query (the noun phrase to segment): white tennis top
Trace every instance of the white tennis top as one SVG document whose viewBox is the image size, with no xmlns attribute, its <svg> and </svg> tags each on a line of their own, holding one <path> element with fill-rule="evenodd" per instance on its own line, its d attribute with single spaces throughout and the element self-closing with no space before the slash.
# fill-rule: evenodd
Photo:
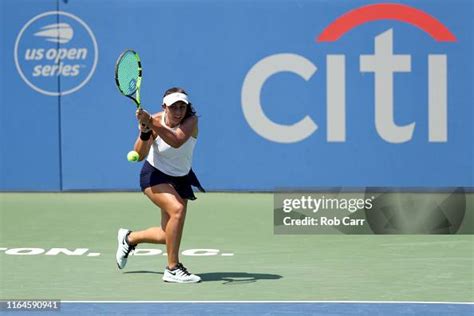
<svg viewBox="0 0 474 316">
<path fill-rule="evenodd" d="M 197 139 L 191 136 L 183 145 L 178 148 L 174 148 L 167 144 L 159 135 L 154 141 L 146 159 L 152 166 L 164 173 L 171 176 L 184 176 L 188 174 L 191 168 L 194 149 Z M 163 114 L 162 119 L 162 124 L 165 124 Z M 173 130 L 175 130 L 180 126 L 176 126 Z"/>
</svg>

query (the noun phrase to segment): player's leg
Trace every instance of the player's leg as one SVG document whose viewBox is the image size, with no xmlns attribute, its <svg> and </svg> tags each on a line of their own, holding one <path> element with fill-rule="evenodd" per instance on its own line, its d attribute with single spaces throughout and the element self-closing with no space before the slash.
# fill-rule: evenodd
<svg viewBox="0 0 474 316">
<path fill-rule="evenodd" d="M 117 237 L 117 243 L 116 262 L 119 269 L 123 269 L 127 262 L 129 254 L 135 249 L 136 245 L 143 242 L 165 244 L 166 242 L 166 236 L 164 231 L 162 227 L 166 227 L 167 223 L 169 220 L 169 216 L 167 212 L 161 210 L 161 227 L 154 227 L 141 231 L 135 231 L 133 232 L 127 229 L 119 229 Z"/>
<path fill-rule="evenodd" d="M 127 239 L 128 243 L 132 245 L 136 245 L 141 243 L 166 244 L 166 236 L 163 228 L 165 227 L 169 219 L 169 215 L 163 210 L 161 210 L 161 227 L 151 227 L 147 229 L 139 231 L 133 231 L 129 234 Z"/>
<path fill-rule="evenodd" d="M 166 240 L 165 238 L 165 234 L 161 227 L 151 227 L 145 230 L 137 231 L 132 231 L 128 236 L 127 240 L 129 244 L 136 245 L 142 243 L 165 244 Z"/>
<path fill-rule="evenodd" d="M 168 261 L 168 268 L 175 268 L 179 262 L 179 249 L 185 217 L 187 201 L 182 199 L 173 187 L 169 184 L 163 183 L 145 189 L 144 192 L 151 201 L 161 209 L 162 215 L 162 220 L 161 227 L 154 227 L 141 231 L 136 231 L 132 232 L 126 229 L 120 229 L 118 232 L 118 246 L 116 256 L 117 264 L 120 270 L 126 265 L 128 257 L 131 251 L 135 249 L 136 245 L 143 242 L 159 243 L 167 245 Z"/>
<path fill-rule="evenodd" d="M 165 233 L 168 258 L 168 268 L 174 268 L 179 262 L 179 250 L 182 234 L 186 214 L 187 200 L 181 198 L 174 188 L 168 184 L 160 184 L 148 188 L 144 191 L 147 196 L 167 214 L 168 220 L 164 222 L 162 227 Z"/>
<path fill-rule="evenodd" d="M 162 223 L 162 226 L 165 232 L 168 260 L 168 265 L 165 270 L 163 280 L 167 282 L 186 283 L 193 283 L 201 281 L 200 277 L 190 273 L 179 261 L 179 250 L 187 209 L 187 199 L 182 199 L 172 185 L 166 184 L 160 184 L 149 188 L 145 189 L 145 194 L 157 205 L 168 214 L 169 218 L 167 223 Z"/>
<path fill-rule="evenodd" d="M 133 251 L 138 244 L 145 243 L 166 244 L 166 235 L 162 227 L 166 227 L 169 220 L 169 216 L 167 212 L 161 209 L 161 227 L 151 227 L 147 229 L 140 231 L 131 231 L 123 228 L 119 229 L 117 238 L 118 244 L 116 256 L 116 260 L 118 268 L 123 269 L 127 262 L 129 254 Z M 153 202 L 153 195 L 151 198 Z"/>
</svg>

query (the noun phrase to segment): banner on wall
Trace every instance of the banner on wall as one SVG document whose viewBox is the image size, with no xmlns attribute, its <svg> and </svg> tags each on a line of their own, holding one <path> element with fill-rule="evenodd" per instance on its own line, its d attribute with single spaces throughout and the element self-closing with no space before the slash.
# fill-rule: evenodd
<svg viewBox="0 0 474 316">
<path fill-rule="evenodd" d="M 145 2 L 122 1 L 119 7 L 100 1 L 51 1 L 36 5 L 26 5 L 32 1 L 5 1 L 3 8 L 8 14 L 1 23 L 6 36 L 1 39 L 5 53 L 0 56 L 9 80 L 3 80 L 2 104 L 21 104 L 22 110 L 35 114 L 26 116 L 24 123 L 34 130 L 27 146 L 11 137 L 22 131 L 18 125 L 2 118 L 1 149 L 19 153 L 16 160 L 1 159 L 1 190 L 138 190 L 139 164 L 129 164 L 124 156 L 132 147 L 137 134 L 133 105 L 119 94 L 113 82 L 113 67 L 118 54 L 130 47 L 139 52 L 143 65 L 142 102 L 152 112 L 159 112 L 163 92 L 174 85 L 185 88 L 199 115 L 199 134 L 193 167 L 208 190 L 258 190 L 267 191 L 324 187 L 474 187 L 473 150 L 473 42 L 472 1 L 459 1 L 454 6 L 442 1 L 412 1 L 402 4 L 377 1 L 353 1 L 247 2 L 217 3 L 213 1 L 194 3 L 175 1 Z M 2 106 L 3 118 L 11 117 L 18 108 Z M 175 14 L 178 10 L 180 15 L 178 24 Z"/>
</svg>

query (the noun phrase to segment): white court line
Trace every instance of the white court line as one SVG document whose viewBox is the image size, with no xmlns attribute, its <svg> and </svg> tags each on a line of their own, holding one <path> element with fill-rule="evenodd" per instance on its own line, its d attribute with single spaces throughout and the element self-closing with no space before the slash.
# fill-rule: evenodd
<svg viewBox="0 0 474 316">
<path fill-rule="evenodd" d="M 312 304 L 316 303 L 333 304 L 449 304 L 470 305 L 474 305 L 474 302 L 450 302 L 420 301 L 61 301 L 61 303 L 106 303 L 129 304 L 139 304 L 160 303 L 169 304 L 180 303 L 207 304 L 211 303 L 216 304 L 223 303 L 221 304 L 234 303 L 265 303 L 298 304 Z"/>
</svg>

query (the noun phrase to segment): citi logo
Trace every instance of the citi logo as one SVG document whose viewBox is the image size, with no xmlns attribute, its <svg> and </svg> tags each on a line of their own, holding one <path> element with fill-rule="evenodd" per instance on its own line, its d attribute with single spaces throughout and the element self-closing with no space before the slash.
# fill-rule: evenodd
<svg viewBox="0 0 474 316">
<path fill-rule="evenodd" d="M 73 37 L 74 31 L 70 25 L 66 23 L 57 23 L 42 27 L 41 30 L 35 33 L 34 36 L 43 37 L 47 41 L 64 44 L 68 43 Z"/>
<path fill-rule="evenodd" d="M 26 84 L 39 93 L 52 96 L 67 95 L 80 89 L 90 80 L 95 70 L 98 60 L 98 46 L 94 35 L 90 27 L 78 17 L 70 13 L 59 11 L 50 11 L 38 15 L 29 20 L 19 32 L 15 44 L 14 53 L 15 63 L 18 73 Z"/>
<path fill-rule="evenodd" d="M 262 88 L 270 77 L 283 72 L 289 72 L 297 75 L 307 81 L 317 72 L 318 68 L 312 61 L 301 55 L 290 53 L 282 53 L 268 56 L 257 62 L 247 73 L 242 86 L 241 97 L 243 113 L 250 127 L 260 136 L 271 141 L 281 143 L 297 143 L 309 137 L 319 129 L 317 123 L 307 115 L 301 120 L 290 125 L 279 124 L 271 120 L 264 112 L 260 101 Z M 373 95 L 374 99 L 374 125 L 379 137 L 389 143 L 404 143 L 412 140 L 416 124 L 416 120 L 404 125 L 397 124 L 394 115 L 397 105 L 393 98 L 397 93 L 394 89 L 394 76 L 398 73 L 410 73 L 412 69 L 412 59 L 410 54 L 394 54 L 394 30 L 390 28 L 374 37 L 373 54 L 361 54 L 358 59 L 360 75 L 372 75 L 374 79 Z M 447 27 L 432 16 L 418 9 L 406 5 L 386 3 L 364 6 L 348 12 L 335 20 L 316 37 L 316 42 L 330 44 L 337 41 L 349 31 L 365 23 L 382 20 L 393 20 L 403 22 L 419 28 L 437 42 L 455 42 L 456 38 Z M 427 126 L 428 142 L 448 142 L 448 56 L 444 54 L 429 54 L 426 58 L 428 71 L 426 75 L 427 87 Z M 352 83 L 346 80 L 347 61 L 345 54 L 327 54 L 326 59 L 326 141 L 331 142 L 347 142 L 346 122 L 346 87 Z M 356 102 L 358 100 L 349 100 L 349 104 Z"/>
</svg>

